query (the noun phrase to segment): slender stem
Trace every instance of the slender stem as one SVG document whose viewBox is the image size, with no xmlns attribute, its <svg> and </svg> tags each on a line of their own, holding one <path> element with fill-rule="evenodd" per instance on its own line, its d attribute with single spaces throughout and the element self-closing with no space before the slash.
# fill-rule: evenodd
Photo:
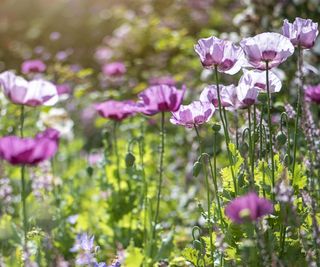
<svg viewBox="0 0 320 267">
<path fill-rule="evenodd" d="M 296 158 L 297 143 L 298 135 L 298 129 L 299 119 L 301 111 L 301 95 L 303 87 L 304 82 L 303 77 L 302 67 L 303 65 L 303 51 L 299 45 L 298 50 L 298 65 L 299 81 L 298 96 L 296 110 L 296 116 L 294 130 L 294 143 L 293 154 L 292 173 L 292 179 L 294 179 L 295 170 Z"/>
<path fill-rule="evenodd" d="M 269 85 L 269 65 L 267 60 L 266 63 L 266 76 L 267 94 L 267 100 L 268 106 L 267 104 L 268 118 L 269 136 L 269 145 L 270 153 L 271 167 L 272 173 L 271 171 L 272 179 L 272 191 L 273 191 L 275 184 L 275 176 L 274 178 L 275 172 L 274 160 L 273 145 L 273 137 L 272 130 L 271 111 L 271 97 Z M 272 193 L 272 197 L 274 201 L 274 193 Z"/>
<path fill-rule="evenodd" d="M 223 126 L 226 144 L 227 150 L 230 166 L 233 182 L 234 186 L 235 194 L 238 195 L 237 183 L 236 178 L 234 172 L 233 165 L 233 161 L 231 153 L 229 147 L 230 140 L 229 137 L 227 125 L 227 119 L 225 111 L 225 109 L 224 108 L 222 112 L 222 109 L 220 93 L 219 81 L 218 76 L 218 71 L 216 66 L 215 69 L 215 75 L 217 90 L 218 99 L 219 107 L 219 113 L 221 121 Z"/>
<path fill-rule="evenodd" d="M 197 136 L 199 144 L 200 155 L 202 162 L 202 167 L 205 177 L 206 180 L 207 196 L 208 215 L 207 220 L 209 233 L 210 243 L 210 253 L 213 264 L 214 265 L 213 245 L 212 234 L 211 215 L 211 204 L 210 191 L 210 187 L 207 170 L 206 164 L 205 157 L 201 156 L 203 155 L 201 138 L 197 127 L 194 123 L 194 126 Z"/>
<path fill-rule="evenodd" d="M 25 165 L 22 165 L 21 168 L 21 193 L 22 209 L 23 221 L 24 241 L 23 245 L 24 247 L 25 252 L 27 248 L 27 241 L 28 225 L 27 220 L 26 201 L 26 190 L 25 171 Z M 20 135 L 22 139 L 24 136 L 24 105 L 21 105 L 20 124 Z"/>
<path fill-rule="evenodd" d="M 120 161 L 118 149 L 118 141 L 117 134 L 118 122 L 116 121 L 114 121 L 113 133 L 114 143 L 114 150 L 116 158 L 116 175 L 118 188 L 119 192 L 121 190 L 120 179 Z"/>
<path fill-rule="evenodd" d="M 253 149 L 252 132 L 251 114 L 251 109 L 249 105 L 248 107 L 248 113 L 249 131 L 249 149 L 250 159 L 251 171 L 251 175 L 252 187 L 254 183 L 254 162 Z"/>
<path fill-rule="evenodd" d="M 153 227 L 152 235 L 152 239 L 155 244 L 156 231 L 156 228 L 158 221 L 160 205 L 161 191 L 162 187 L 163 173 L 163 161 L 164 157 L 165 139 L 165 114 L 163 111 L 161 114 L 161 127 L 160 134 L 161 140 L 160 151 L 160 155 L 159 174 L 159 179 L 157 196 L 157 200 L 156 209 Z M 152 251 L 153 253 L 153 248 Z"/>
</svg>

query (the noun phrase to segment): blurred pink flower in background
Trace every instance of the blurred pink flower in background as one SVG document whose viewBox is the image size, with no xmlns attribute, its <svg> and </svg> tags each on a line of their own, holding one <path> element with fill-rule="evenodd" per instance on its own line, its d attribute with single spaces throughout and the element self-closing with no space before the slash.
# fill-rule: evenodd
<svg viewBox="0 0 320 267">
<path fill-rule="evenodd" d="M 213 36 L 212 37 L 200 39 L 197 45 L 194 46 L 195 51 L 198 55 L 204 68 L 211 69 L 217 67 L 218 71 L 224 73 L 230 74 L 234 74 L 238 72 L 241 68 L 244 62 L 244 54 L 242 48 L 236 45 L 230 41 L 220 39 Z"/>
<path fill-rule="evenodd" d="M 139 112 L 140 112 L 146 115 L 154 115 L 161 112 L 173 112 L 178 110 L 182 102 L 186 88 L 184 85 L 180 91 L 174 86 L 169 86 L 164 84 L 162 85 L 158 85 L 152 86 L 148 88 L 141 92 L 138 96 L 140 100 L 137 104 Z"/>
<path fill-rule="evenodd" d="M 190 128 L 194 127 L 195 125 L 198 126 L 205 123 L 209 121 L 214 113 L 215 109 L 213 105 L 209 102 L 205 102 L 195 101 L 188 105 L 181 105 L 178 111 L 174 112 L 172 112 L 172 116 L 170 120 L 171 124 L 181 125 Z"/>
<path fill-rule="evenodd" d="M 126 72 L 126 68 L 123 62 L 117 61 L 118 62 L 114 62 L 103 65 L 102 70 L 103 74 L 107 75 L 105 76 L 115 77 L 119 77 L 123 76 Z"/>
<path fill-rule="evenodd" d="M 22 63 L 21 68 L 22 73 L 26 74 L 33 73 L 41 73 L 45 71 L 46 70 L 46 66 L 44 62 L 41 60 L 36 59 L 34 60 L 27 60 Z"/>
<path fill-rule="evenodd" d="M 309 48 L 313 47 L 318 34 L 318 23 L 314 23 L 311 19 L 305 19 L 297 17 L 292 24 L 286 19 L 285 19 L 283 24 L 282 31 L 283 35 L 289 38 L 291 42 L 294 46 L 299 46 L 303 48 L 309 49 Z"/>
<path fill-rule="evenodd" d="M 320 104 L 320 84 L 316 85 L 313 86 L 311 85 L 306 86 L 305 89 L 305 97 L 306 101 L 310 102 L 314 102 L 315 103 Z"/>
<path fill-rule="evenodd" d="M 72 93 L 72 89 L 70 85 L 66 83 L 62 84 L 60 84 L 56 85 L 56 87 L 58 95 L 66 95 L 64 94 L 68 95 Z"/>
<path fill-rule="evenodd" d="M 95 109 L 98 111 L 99 115 L 105 118 L 108 118 L 113 120 L 120 121 L 126 118 L 135 114 L 136 113 L 136 109 L 135 102 L 130 100 L 120 101 L 113 100 L 109 100 L 95 105 Z"/>
<path fill-rule="evenodd" d="M 7 71 L 0 74 L 0 84 L 3 89 L 5 94 L 9 100 L 16 104 L 20 104 L 30 106 L 38 106 L 42 105 L 51 106 L 55 104 L 58 100 L 58 95 L 57 91 L 56 86 L 49 82 L 41 79 L 31 80 L 33 81 L 28 81 L 21 77 L 15 75 L 12 71 Z"/>
<path fill-rule="evenodd" d="M 286 60 L 287 58 L 293 54 L 294 48 L 292 44 L 288 38 L 278 33 L 266 32 L 257 35 L 253 37 L 246 38 L 241 41 L 240 44 L 243 49 L 249 64 L 254 68 L 261 70 L 266 70 L 266 62 L 268 62 L 268 69 L 276 67 Z"/>
<path fill-rule="evenodd" d="M 229 203 L 225 209 L 225 213 L 233 222 L 238 223 L 243 223 L 247 221 L 255 221 L 259 218 L 273 212 L 273 207 L 272 203 L 268 200 L 264 198 L 259 198 L 255 192 L 251 192 L 243 196 L 238 197 Z"/>
<path fill-rule="evenodd" d="M 39 134 L 34 138 L 22 138 L 15 136 L 7 136 L 0 138 L 0 157 L 8 162 L 13 165 L 33 165 L 37 164 L 54 156 L 58 148 L 58 144 L 59 134 L 56 130 L 48 129 L 44 132 Z"/>
</svg>

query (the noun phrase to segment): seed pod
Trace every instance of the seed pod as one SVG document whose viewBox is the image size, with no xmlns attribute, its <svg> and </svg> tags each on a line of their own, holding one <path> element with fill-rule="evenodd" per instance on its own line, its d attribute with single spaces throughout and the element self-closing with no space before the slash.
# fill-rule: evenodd
<svg viewBox="0 0 320 267">
<path fill-rule="evenodd" d="M 126 167 L 128 168 L 133 166 L 135 162 L 135 156 L 130 152 L 129 151 L 126 155 L 125 159 Z"/>
<path fill-rule="evenodd" d="M 284 145 L 286 143 L 287 139 L 286 135 L 284 133 L 280 132 L 279 132 L 276 137 L 277 141 L 279 145 Z"/>
<path fill-rule="evenodd" d="M 88 175 L 91 177 L 93 175 L 93 171 L 94 171 L 93 167 L 89 166 L 88 166 L 86 170 Z"/>
<path fill-rule="evenodd" d="M 221 127 L 222 126 L 218 123 L 216 123 L 212 125 L 212 130 L 217 133 L 218 132 L 220 131 Z"/>
<path fill-rule="evenodd" d="M 248 153 L 249 149 L 249 144 L 248 146 L 247 142 L 245 142 L 241 144 L 240 149 L 242 155 L 244 155 Z"/>
<path fill-rule="evenodd" d="M 198 161 L 196 161 L 193 166 L 193 176 L 196 177 L 198 176 L 202 167 L 202 164 Z"/>
</svg>

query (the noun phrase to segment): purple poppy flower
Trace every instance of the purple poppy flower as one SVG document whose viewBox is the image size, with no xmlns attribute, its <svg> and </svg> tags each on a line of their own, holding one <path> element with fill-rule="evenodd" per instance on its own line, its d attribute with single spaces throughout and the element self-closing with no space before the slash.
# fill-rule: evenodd
<svg viewBox="0 0 320 267">
<path fill-rule="evenodd" d="M 72 90 L 72 88 L 67 84 L 66 83 L 62 84 L 56 85 L 56 87 L 58 95 L 65 95 L 63 94 L 67 95 L 71 94 Z"/>
<path fill-rule="evenodd" d="M 219 86 L 221 103 L 222 106 L 227 108 L 230 107 L 235 106 L 236 94 L 236 86 L 232 84 L 227 86 L 221 85 Z M 200 101 L 203 102 L 208 102 L 212 103 L 215 107 L 219 107 L 219 102 L 218 97 L 217 86 L 215 85 L 210 85 L 206 87 L 205 87 L 203 91 L 201 92 L 200 97 Z"/>
<path fill-rule="evenodd" d="M 243 223 L 248 220 L 255 221 L 259 218 L 273 212 L 273 207 L 272 203 L 268 200 L 264 198 L 259 198 L 257 194 L 252 192 L 242 196 L 238 197 L 229 203 L 225 209 L 225 213 L 233 222 L 238 223 Z"/>
<path fill-rule="evenodd" d="M 230 74 L 234 74 L 238 72 L 241 68 L 244 61 L 244 53 L 241 47 L 234 44 L 230 41 L 220 39 L 213 36 L 212 37 L 200 39 L 197 45 L 194 46 L 195 51 L 198 55 L 204 68 L 211 69 L 217 67 L 218 71 L 224 73 Z"/>
<path fill-rule="evenodd" d="M 267 92 L 266 83 L 266 76 L 265 71 L 253 70 L 247 71 L 249 70 L 243 70 L 244 73 L 240 79 L 236 90 L 238 99 L 242 103 L 243 103 L 245 107 L 256 103 L 259 92 Z M 270 71 L 269 74 L 269 89 L 271 93 L 278 92 L 280 91 L 282 85 L 280 80 L 274 73 Z"/>
<path fill-rule="evenodd" d="M 51 106 L 55 104 L 58 100 L 58 95 L 56 87 L 51 83 L 47 81 L 39 79 L 28 82 L 23 77 L 17 76 L 11 71 L 7 71 L 0 74 L 0 84 L 3 89 L 5 94 L 9 100 L 16 104 L 20 104 L 30 106 L 38 106 L 42 105 Z"/>
<path fill-rule="evenodd" d="M 161 77 L 154 77 L 149 80 L 149 84 L 152 85 L 158 85 L 165 84 L 171 86 L 175 86 L 176 84 L 176 82 L 173 77 L 169 76 L 163 76 Z"/>
<path fill-rule="evenodd" d="M 306 101 L 310 102 L 314 102 L 315 103 L 320 104 L 320 84 L 314 86 L 310 85 L 306 86 L 305 91 L 305 97 Z"/>
<path fill-rule="evenodd" d="M 266 62 L 268 62 L 268 69 L 270 69 L 277 66 L 286 60 L 290 56 L 294 53 L 294 48 L 292 44 L 288 38 L 278 33 L 267 32 L 259 34 L 253 37 L 243 39 L 240 44 L 243 49 L 249 64 L 253 67 L 260 70 L 266 70 Z"/>
<path fill-rule="evenodd" d="M 181 105 L 178 111 L 174 112 L 172 112 L 172 116 L 170 120 L 171 123 L 177 125 L 181 125 L 186 127 L 189 128 L 203 124 L 209 121 L 213 114 L 215 109 L 213 105 L 209 102 L 208 102 L 195 101 L 188 105 Z"/>
<path fill-rule="evenodd" d="M 112 120 L 121 121 L 126 118 L 130 116 L 132 116 L 137 112 L 135 102 L 130 100 L 120 101 L 113 100 L 109 100 L 95 105 L 95 109 L 98 111 L 99 115 L 105 118 L 108 118 Z"/>
<path fill-rule="evenodd" d="M 318 34 L 318 23 L 314 23 L 311 19 L 304 19 L 297 17 L 292 24 L 286 19 L 285 19 L 283 24 L 282 31 L 283 35 L 290 39 L 291 43 L 295 46 L 299 46 L 306 49 L 313 47 Z"/>
<path fill-rule="evenodd" d="M 180 91 L 175 86 L 171 86 L 163 84 L 161 85 L 151 86 L 140 93 L 138 96 L 140 100 L 137 105 L 140 112 L 147 115 L 154 115 L 160 112 L 174 112 L 178 110 L 181 104 L 186 88 L 184 85 Z"/>
<path fill-rule="evenodd" d="M 21 68 L 22 73 L 26 74 L 33 73 L 41 73 L 45 71 L 46 70 L 46 66 L 44 62 L 40 60 L 36 59 L 37 60 L 27 60 L 22 63 Z"/>
<path fill-rule="evenodd" d="M 57 136 L 56 131 L 52 129 L 48 130 L 38 135 L 34 138 L 22 138 L 15 136 L 7 136 L 0 138 L 0 157 L 8 162 L 13 165 L 35 165 L 45 160 L 49 159 L 53 157 L 57 151 L 58 147 L 58 140 Z"/>
<path fill-rule="evenodd" d="M 119 77 L 123 76 L 126 72 L 126 68 L 123 62 L 117 61 L 119 62 L 114 62 L 106 64 L 102 67 L 102 72 L 106 75 L 112 77 Z"/>
</svg>

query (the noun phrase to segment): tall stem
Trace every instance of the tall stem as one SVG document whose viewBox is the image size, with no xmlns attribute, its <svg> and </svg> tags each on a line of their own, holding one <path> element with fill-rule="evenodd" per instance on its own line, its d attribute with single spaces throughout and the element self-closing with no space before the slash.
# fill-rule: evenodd
<svg viewBox="0 0 320 267">
<path fill-rule="evenodd" d="M 303 84 L 304 84 L 302 68 L 303 64 L 303 51 L 299 45 L 298 50 L 298 65 L 299 81 L 298 96 L 296 110 L 296 117 L 294 131 L 294 143 L 293 154 L 292 173 L 292 179 L 294 179 L 295 170 L 296 158 L 297 143 L 298 135 L 298 129 L 299 119 L 301 111 L 301 92 L 303 88 Z"/>
<path fill-rule="evenodd" d="M 160 135 L 161 141 L 160 150 L 160 154 L 159 173 L 159 178 L 158 185 L 157 200 L 156 209 L 153 227 L 152 235 L 152 239 L 155 244 L 156 231 L 156 228 L 158 221 L 160 205 L 161 191 L 162 187 L 163 173 L 163 161 L 164 157 L 165 139 L 165 114 L 163 111 L 161 114 L 161 126 Z M 152 251 L 153 253 L 153 248 Z"/>
<path fill-rule="evenodd" d="M 213 265 L 214 265 L 213 245 L 212 234 L 211 215 L 211 206 L 210 191 L 210 187 L 207 170 L 206 165 L 205 157 L 203 157 L 202 145 L 201 138 L 197 127 L 194 123 L 194 127 L 197 135 L 199 146 L 200 155 L 202 162 L 202 168 L 205 176 L 206 182 L 207 194 L 207 198 L 208 214 L 207 221 L 209 233 L 210 243 L 210 253 Z"/>
<path fill-rule="evenodd" d="M 120 161 L 118 149 L 118 141 L 117 134 L 118 122 L 116 121 L 114 121 L 113 133 L 114 143 L 114 150 L 116 158 L 116 175 L 118 188 L 119 192 L 121 190 L 120 179 Z"/>
<path fill-rule="evenodd" d="M 274 178 L 275 170 L 274 162 L 273 143 L 272 125 L 271 116 L 271 97 L 269 85 L 269 65 L 267 60 L 266 62 L 266 76 L 267 94 L 267 100 L 268 106 L 267 104 L 268 118 L 269 136 L 269 147 L 270 153 L 271 167 L 272 173 L 271 171 L 272 179 L 272 190 L 274 189 L 275 183 L 275 176 Z M 272 193 L 272 197 L 274 201 L 274 193 Z"/>
<path fill-rule="evenodd" d="M 25 165 L 22 165 L 21 168 L 21 193 L 22 209 L 23 223 L 24 241 L 23 245 L 25 251 L 27 248 L 27 239 L 28 227 L 27 220 L 26 201 L 26 190 L 25 171 Z M 24 136 L 24 105 L 21 105 L 20 122 L 20 135 L 22 139 Z"/>
<path fill-rule="evenodd" d="M 220 93 L 219 81 L 218 76 L 218 71 L 216 66 L 215 69 L 215 75 L 217 90 L 218 99 L 219 107 L 219 113 L 221 121 L 223 126 L 226 144 L 227 150 L 230 166 L 233 182 L 234 186 L 235 194 L 238 195 L 237 183 L 236 178 L 234 172 L 233 165 L 233 161 L 231 153 L 229 147 L 230 140 L 227 127 L 227 119 L 225 109 L 222 110 L 221 100 Z"/>
<path fill-rule="evenodd" d="M 249 149 L 250 159 L 251 171 L 251 175 L 252 187 L 254 183 L 254 156 L 253 149 L 252 132 L 251 114 L 251 109 L 249 105 L 248 109 L 248 113 L 249 131 Z"/>
</svg>

